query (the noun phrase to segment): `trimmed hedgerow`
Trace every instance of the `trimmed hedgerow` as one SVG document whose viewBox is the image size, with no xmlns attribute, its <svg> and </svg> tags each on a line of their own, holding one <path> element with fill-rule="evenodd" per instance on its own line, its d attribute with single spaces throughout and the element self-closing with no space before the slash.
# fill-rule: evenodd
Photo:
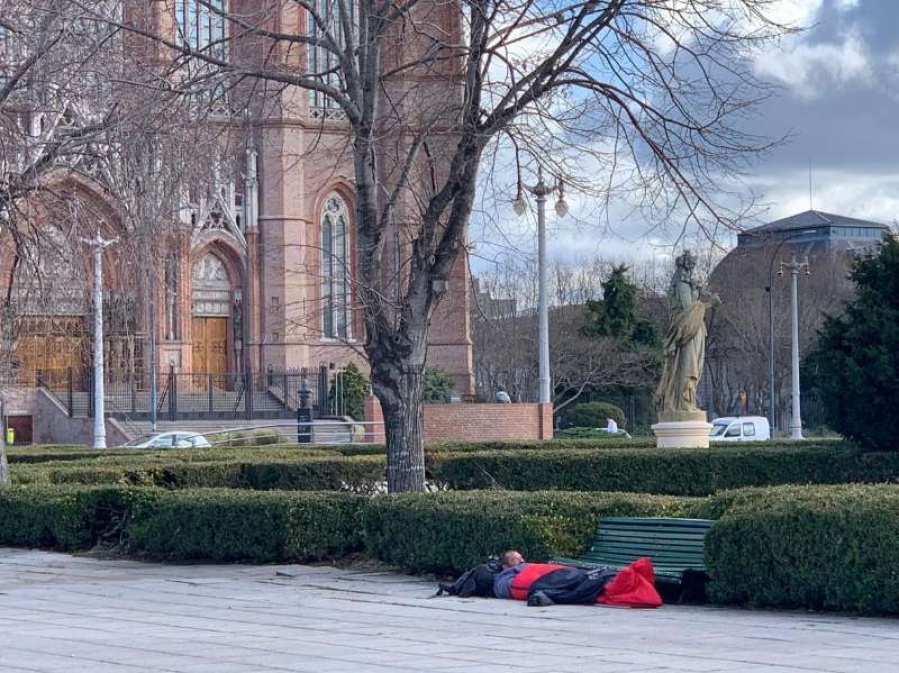
<svg viewBox="0 0 899 673">
<path fill-rule="evenodd" d="M 145 552 L 171 559 L 210 559 L 222 561 L 272 562 L 277 561 L 310 561 L 344 556 L 361 548 L 358 520 L 363 497 L 342 493 L 254 492 L 222 489 L 199 489 L 190 491 L 169 492 L 157 501 L 153 510 L 133 520 L 128 527 L 127 547 L 130 552 Z"/>
<path fill-rule="evenodd" d="M 274 445 L 246 447 L 219 446 L 201 449 L 196 448 L 174 449 L 125 449 L 121 448 L 103 449 L 94 449 L 83 446 L 51 445 L 28 447 L 12 447 L 8 450 L 10 463 L 41 463 L 61 461 L 66 462 L 71 461 L 88 462 L 100 464 L 111 462 L 115 463 L 134 462 L 209 462 L 257 457 L 262 456 L 271 459 L 310 456 L 330 456 L 335 454 L 326 447 L 299 446 L 295 445 Z"/>
<path fill-rule="evenodd" d="M 80 486 L 46 485 L 31 485 L 0 490 L 0 544 L 15 546 L 52 548 L 74 551 L 89 548 L 99 543 L 115 543 L 121 541 L 126 523 L 135 512 L 141 512 L 155 501 L 158 494 L 148 490 L 128 490 L 111 487 L 92 488 Z"/>
<path fill-rule="evenodd" d="M 383 457 L 301 456 L 282 458 L 269 458 L 264 455 L 253 455 L 244 460 L 189 462 L 181 462 L 154 457 L 144 462 L 132 459 L 118 460 L 111 458 L 101 463 L 94 461 L 84 464 L 77 462 L 56 462 L 38 466 L 18 466 L 12 472 L 13 482 L 19 484 L 37 483 L 58 484 L 112 484 L 138 486 L 156 486 L 173 489 L 208 487 L 241 488 L 257 490 L 327 490 L 365 493 L 377 490 L 384 479 L 385 462 Z"/>
<path fill-rule="evenodd" d="M 552 556 L 574 556 L 584 551 L 592 540 L 600 515 L 634 516 L 692 516 L 702 504 L 693 499 L 623 493 L 509 492 L 479 492 L 426 494 L 403 494 L 374 497 L 363 510 L 363 525 L 367 552 L 381 560 L 414 572 L 450 572 L 463 570 L 509 548 L 519 549 L 529 560 L 544 560 Z"/>
<path fill-rule="evenodd" d="M 191 491 L 168 491 L 157 489 L 77 486 L 35 486 L 13 487 L 0 492 L 0 544 L 79 551 L 104 543 L 124 552 L 143 553 L 158 557 L 181 560 L 194 559 L 264 562 L 279 561 L 311 561 L 344 556 L 361 548 L 359 520 L 364 497 L 344 493 L 255 492 L 226 489 L 199 489 Z"/>
<path fill-rule="evenodd" d="M 796 483 L 823 483 L 886 482 L 899 478 L 899 452 L 875 453 L 860 453 L 845 445 L 827 443 L 787 447 L 714 447 L 707 449 L 658 449 L 520 452 L 495 452 L 432 455 L 428 466 L 433 479 L 444 487 L 456 490 L 473 490 L 489 488 L 521 490 L 623 491 L 692 496 L 707 495 L 723 489 Z"/>
<path fill-rule="evenodd" d="M 529 451 L 619 449 L 649 448 L 655 446 L 655 438 L 626 439 L 610 435 L 606 437 L 581 439 L 559 439 L 550 441 L 522 440 L 471 442 L 446 442 L 427 444 L 425 448 L 426 456 L 451 453 L 470 453 L 490 451 Z M 384 445 L 370 444 L 337 445 L 331 449 L 343 455 L 383 455 L 387 452 Z"/>
<path fill-rule="evenodd" d="M 899 486 L 893 485 L 795 486 L 764 489 L 748 489 L 724 494 L 712 499 L 710 512 L 725 512 L 707 536 L 706 554 L 710 577 L 708 593 L 712 601 L 726 603 L 748 603 L 752 605 L 857 611 L 865 613 L 899 613 L 899 570 L 895 561 L 899 556 Z"/>
</svg>

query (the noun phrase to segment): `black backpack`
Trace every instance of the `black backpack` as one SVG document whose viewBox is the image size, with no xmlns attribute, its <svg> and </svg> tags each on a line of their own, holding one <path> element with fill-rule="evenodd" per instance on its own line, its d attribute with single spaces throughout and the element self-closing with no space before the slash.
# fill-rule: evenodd
<svg viewBox="0 0 899 673">
<path fill-rule="evenodd" d="M 498 557 L 490 557 L 487 563 L 479 565 L 467 571 L 453 582 L 449 583 L 439 583 L 437 592 L 434 596 L 440 596 L 444 594 L 465 598 L 473 596 L 490 597 L 494 596 L 493 589 L 494 578 L 502 569 Z"/>
</svg>

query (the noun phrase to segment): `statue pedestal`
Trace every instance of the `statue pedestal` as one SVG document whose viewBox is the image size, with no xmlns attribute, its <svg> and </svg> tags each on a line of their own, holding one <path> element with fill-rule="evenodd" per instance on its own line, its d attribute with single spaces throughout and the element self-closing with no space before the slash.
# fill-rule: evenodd
<svg viewBox="0 0 899 673">
<path fill-rule="evenodd" d="M 652 425 L 652 429 L 656 437 L 658 448 L 709 448 L 709 434 L 713 425 L 707 422 L 707 416 L 705 410 L 696 412 L 668 412 L 660 415 L 659 423 Z"/>
</svg>

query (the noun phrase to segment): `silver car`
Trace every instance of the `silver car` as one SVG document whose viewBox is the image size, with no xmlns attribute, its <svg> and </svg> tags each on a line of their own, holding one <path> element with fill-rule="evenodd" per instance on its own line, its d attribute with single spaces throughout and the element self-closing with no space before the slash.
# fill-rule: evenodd
<svg viewBox="0 0 899 673">
<path fill-rule="evenodd" d="M 119 448 L 207 448 L 211 446 L 210 442 L 202 435 L 196 432 L 182 431 L 170 431 L 166 432 L 145 435 L 129 442 L 123 445 Z"/>
</svg>

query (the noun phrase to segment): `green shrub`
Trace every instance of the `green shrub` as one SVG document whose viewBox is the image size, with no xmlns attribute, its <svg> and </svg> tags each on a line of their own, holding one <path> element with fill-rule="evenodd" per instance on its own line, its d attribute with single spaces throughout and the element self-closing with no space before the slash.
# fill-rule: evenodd
<svg viewBox="0 0 899 673">
<path fill-rule="evenodd" d="M 489 555 L 516 548 L 533 561 L 545 560 L 553 555 L 574 556 L 588 548 L 600 515 L 643 516 L 692 516 L 700 506 L 700 502 L 690 499 L 620 493 L 552 493 L 470 492 L 466 493 L 402 494 L 372 497 L 362 513 L 366 549 L 372 556 L 414 572 L 458 572 L 484 560 Z"/>
<path fill-rule="evenodd" d="M 280 435 L 275 430 L 267 429 L 258 431 L 255 433 L 253 439 L 255 446 L 269 446 L 278 445 L 281 441 Z"/>
<path fill-rule="evenodd" d="M 607 432 L 604 428 L 588 427 L 573 427 L 560 430 L 555 433 L 556 438 L 563 439 L 589 439 L 597 442 L 608 441 L 613 441 L 617 436 L 616 434 Z"/>
<path fill-rule="evenodd" d="M 712 600 L 725 603 L 748 603 L 752 605 L 847 610 L 869 613 L 899 613 L 899 572 L 895 566 L 899 554 L 899 485 L 863 485 L 821 487 L 795 486 L 766 489 L 751 489 L 720 495 L 716 507 L 725 514 L 707 536 L 706 553 L 711 580 L 707 590 Z"/>
<path fill-rule="evenodd" d="M 423 401 L 426 403 L 448 403 L 454 390 L 454 381 L 444 371 L 436 367 L 426 367 L 423 376 Z"/>
<path fill-rule="evenodd" d="M 248 492 L 222 489 L 199 489 L 190 491 L 169 492 L 157 501 L 155 508 L 130 522 L 127 539 L 128 551 L 145 552 L 176 560 L 199 559 L 263 562 L 286 561 L 307 561 L 344 556 L 362 547 L 358 529 L 359 511 L 364 499 L 349 494 L 327 493 Z"/>
<path fill-rule="evenodd" d="M 197 489 L 190 491 L 166 491 L 158 489 L 75 486 L 29 486 L 16 487 L 0 492 L 0 545 L 52 548 L 73 551 L 88 549 L 100 543 L 112 545 L 120 551 L 142 553 L 178 560 L 199 559 L 264 562 L 279 561 L 309 561 L 344 556 L 361 548 L 360 513 L 365 497 L 342 493 L 253 492 L 224 489 Z"/>
<path fill-rule="evenodd" d="M 173 489 L 222 487 L 261 490 L 324 490 L 366 493 L 378 490 L 385 477 L 385 459 L 379 456 L 348 457 L 328 455 L 269 456 L 267 452 L 247 451 L 242 460 L 166 460 L 166 455 L 150 456 L 141 461 L 130 457 L 116 457 L 103 462 L 93 461 L 87 464 L 54 462 L 39 466 L 17 466 L 11 473 L 15 484 L 62 484 L 142 486 L 155 486 Z"/>
<path fill-rule="evenodd" d="M 101 542 L 118 542 L 124 534 L 124 527 L 130 515 L 125 512 L 141 511 L 152 503 L 156 496 L 154 492 L 111 488 L 93 488 L 80 486 L 32 485 L 21 487 L 14 487 L 0 491 L 0 544 L 16 546 L 52 548 L 72 551 L 87 549 Z"/>
<path fill-rule="evenodd" d="M 604 402 L 588 402 L 573 405 L 563 410 L 560 415 L 560 427 L 565 428 L 579 427 L 586 428 L 606 428 L 608 418 L 613 418 L 623 430 L 627 421 L 622 409 L 610 403 Z"/>
<path fill-rule="evenodd" d="M 344 370 L 336 373 L 333 378 L 328 394 L 328 406 L 336 413 L 341 413 L 358 421 L 364 420 L 364 401 L 371 387 L 369 380 L 365 377 L 354 363 L 349 363 Z"/>
<path fill-rule="evenodd" d="M 455 490 L 499 489 L 526 490 L 623 491 L 692 496 L 703 496 L 725 489 L 793 483 L 821 483 L 888 482 L 899 477 L 899 452 L 860 453 L 843 444 L 823 443 L 797 446 L 717 447 L 706 449 L 633 449 L 554 450 L 525 452 L 495 451 L 478 453 L 430 454 L 428 466 L 431 476 L 437 483 Z"/>
</svg>

